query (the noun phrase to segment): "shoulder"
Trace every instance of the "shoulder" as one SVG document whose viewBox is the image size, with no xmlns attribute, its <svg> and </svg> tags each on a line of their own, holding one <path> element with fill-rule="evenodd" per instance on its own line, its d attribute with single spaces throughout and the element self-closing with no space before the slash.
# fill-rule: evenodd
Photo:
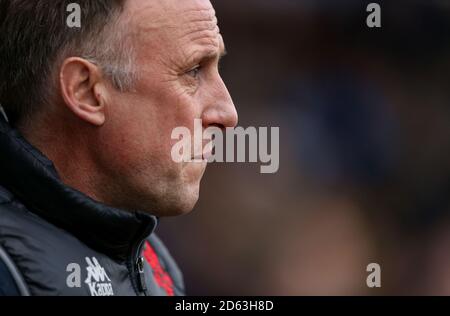
<svg viewBox="0 0 450 316">
<path fill-rule="evenodd" d="M 0 246 L 0 296 L 14 296 L 29 295 L 27 287 L 20 273 L 15 265 L 9 257 L 5 250 Z"/>
<path fill-rule="evenodd" d="M 0 281 L 1 279 L 0 286 L 0 296 L 20 296 L 20 294 L 18 290 L 14 280 L 11 274 L 6 265 L 0 257 Z"/>
<path fill-rule="evenodd" d="M 18 199 L 3 191 L 0 196 L 0 259 L 3 263 L 3 268 L 0 272 L 0 283 L 9 276 L 5 269 L 5 265 L 18 285 L 17 276 L 23 276 L 25 288 L 29 287 L 31 295 L 59 295 L 64 290 L 82 291 L 82 288 L 66 289 L 66 269 L 68 264 L 74 262 L 82 262 L 83 251 L 91 251 L 88 247 L 71 235 L 32 212 Z M 8 295 L 15 295 L 10 293 L 11 287 L 7 286 Z M 3 284 L 0 284 L 0 292 L 4 291 Z"/>
<path fill-rule="evenodd" d="M 2 241 L 4 241 L 1 237 L 1 226 L 0 228 L 0 296 L 19 296 L 27 292 L 26 287 L 24 287 L 24 283 L 19 271 L 7 252 L 2 246 Z M 5 216 L 5 212 L 15 208 L 13 205 L 14 199 L 13 194 L 0 185 L 0 225 L 4 220 Z"/>
</svg>

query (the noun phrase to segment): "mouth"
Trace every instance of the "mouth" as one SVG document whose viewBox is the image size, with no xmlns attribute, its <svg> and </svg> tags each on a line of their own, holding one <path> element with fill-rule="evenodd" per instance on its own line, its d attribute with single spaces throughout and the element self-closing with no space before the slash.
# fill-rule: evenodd
<svg viewBox="0 0 450 316">
<path fill-rule="evenodd" d="M 208 162 L 208 160 L 213 154 L 213 149 L 203 152 L 201 155 L 196 155 L 192 156 L 192 160 L 195 162 L 200 162 L 198 161 L 204 162 Z"/>
<path fill-rule="evenodd" d="M 208 151 L 204 153 L 203 154 L 202 156 L 203 160 L 207 160 L 212 156 L 213 152 L 211 149 L 210 151 Z"/>
<path fill-rule="evenodd" d="M 208 162 L 209 159 L 213 154 L 215 150 L 215 144 L 211 142 L 212 143 L 205 144 L 204 142 L 203 147 L 194 149 L 193 154 L 190 159 L 194 162 Z"/>
</svg>

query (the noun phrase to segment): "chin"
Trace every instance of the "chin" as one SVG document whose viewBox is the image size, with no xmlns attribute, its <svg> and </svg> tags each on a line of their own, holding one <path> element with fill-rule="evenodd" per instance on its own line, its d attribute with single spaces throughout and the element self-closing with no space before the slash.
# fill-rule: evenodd
<svg viewBox="0 0 450 316">
<path fill-rule="evenodd" d="M 194 208 L 199 200 L 200 188 L 200 184 L 205 170 L 206 164 L 190 164 L 183 169 L 182 172 L 176 172 L 172 179 L 156 185 L 159 189 L 155 190 L 155 186 L 149 187 L 147 185 L 140 190 L 140 199 L 134 199 L 140 202 L 140 209 L 159 217 L 171 217 L 189 214 Z"/>
<path fill-rule="evenodd" d="M 167 207 L 165 212 L 165 216 L 174 216 L 185 215 L 193 211 L 199 199 L 200 189 L 200 184 L 206 168 L 206 163 L 195 163 L 189 165 L 189 167 L 185 169 L 184 180 L 174 186 L 171 192 L 171 196 L 166 197 L 165 202 L 167 202 Z M 186 179 L 191 179 L 187 181 Z"/>
<path fill-rule="evenodd" d="M 199 197 L 199 186 L 197 186 L 191 190 L 187 190 L 177 198 L 178 200 L 173 207 L 171 213 L 166 216 L 177 216 L 184 215 L 188 214 L 193 211 L 198 201 Z"/>
<path fill-rule="evenodd" d="M 158 203 L 149 208 L 148 207 L 148 212 L 159 217 L 172 217 L 184 215 L 188 214 L 192 212 L 199 199 L 199 185 L 187 186 L 178 189 L 174 187 L 169 194 L 167 194 L 159 199 Z"/>
</svg>

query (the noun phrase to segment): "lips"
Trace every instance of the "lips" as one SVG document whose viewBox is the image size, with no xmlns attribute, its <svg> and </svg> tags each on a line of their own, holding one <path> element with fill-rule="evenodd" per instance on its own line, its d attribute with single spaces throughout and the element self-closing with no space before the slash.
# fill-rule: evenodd
<svg viewBox="0 0 450 316">
<path fill-rule="evenodd" d="M 203 158 L 204 160 L 208 160 L 212 155 L 212 150 L 208 151 L 203 153 Z"/>
<path fill-rule="evenodd" d="M 203 155 L 198 156 L 194 156 L 192 159 L 195 161 L 200 161 L 207 160 L 212 156 L 212 152 L 206 152 L 208 153 L 203 153 Z"/>
<path fill-rule="evenodd" d="M 205 149 L 201 155 L 194 155 L 192 158 L 193 160 L 198 161 L 208 160 L 213 154 L 213 148 L 208 148 L 206 151 Z M 212 147 L 210 146 L 209 146 L 207 147 Z"/>
</svg>

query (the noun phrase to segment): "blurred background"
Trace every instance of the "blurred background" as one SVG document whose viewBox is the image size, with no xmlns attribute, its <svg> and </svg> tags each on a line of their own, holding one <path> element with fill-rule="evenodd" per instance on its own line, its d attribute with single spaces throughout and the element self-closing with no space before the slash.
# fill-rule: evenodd
<svg viewBox="0 0 450 316">
<path fill-rule="evenodd" d="M 194 212 L 186 217 L 163 220 L 158 230 L 184 272 L 189 295 L 450 295 L 450 1 L 415 0 L 402 1 L 248 0 L 213 1 L 229 54 L 222 62 L 222 75 L 233 97 L 240 116 L 240 126 L 280 126 L 280 171 L 274 175 L 259 174 L 260 164 L 243 163 L 211 164 L 204 178 L 200 200 Z M 382 28 L 368 29 L 366 7 L 371 2 L 380 3 L 382 10 Z M 368 289 L 366 266 L 373 262 L 381 264 L 381 289 Z"/>
</svg>

